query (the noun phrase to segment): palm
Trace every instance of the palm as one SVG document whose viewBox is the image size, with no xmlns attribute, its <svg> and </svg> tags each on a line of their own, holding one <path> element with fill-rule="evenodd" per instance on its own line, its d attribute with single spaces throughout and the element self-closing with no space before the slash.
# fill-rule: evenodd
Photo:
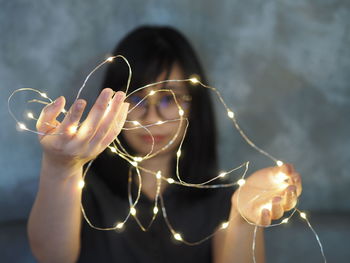
<svg viewBox="0 0 350 263">
<path fill-rule="evenodd" d="M 300 177 L 289 164 L 281 167 L 272 167 L 261 169 L 254 173 L 246 179 L 245 184 L 240 187 L 235 193 L 233 197 L 234 204 L 240 215 L 248 221 L 255 224 L 266 224 L 266 222 L 262 222 L 262 215 L 263 209 L 268 209 L 270 212 L 269 220 L 280 218 L 283 214 L 283 212 L 291 209 L 295 206 L 297 198 L 301 191 Z"/>
</svg>

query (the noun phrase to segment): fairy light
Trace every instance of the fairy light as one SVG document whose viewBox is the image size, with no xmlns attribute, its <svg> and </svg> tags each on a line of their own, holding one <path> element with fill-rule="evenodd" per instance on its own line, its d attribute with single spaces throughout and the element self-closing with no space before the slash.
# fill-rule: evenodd
<svg viewBox="0 0 350 263">
<path fill-rule="evenodd" d="M 130 210 L 130 214 L 133 216 L 135 216 L 137 211 L 136 210 L 134 207 L 131 207 Z"/>
<path fill-rule="evenodd" d="M 300 217 L 306 220 L 307 218 L 307 216 L 305 212 L 300 212 Z"/>
<path fill-rule="evenodd" d="M 167 182 L 170 184 L 173 184 L 175 182 L 174 179 L 171 178 L 167 178 Z"/>
<path fill-rule="evenodd" d="M 72 127 L 68 127 L 70 128 L 68 129 L 70 134 L 75 134 L 77 132 L 77 128 L 79 127 L 76 126 L 70 126 Z"/>
<path fill-rule="evenodd" d="M 194 84 L 198 84 L 199 82 L 199 80 L 195 77 L 191 77 L 193 78 L 190 78 L 191 83 Z"/>
<path fill-rule="evenodd" d="M 284 163 L 282 161 L 278 160 L 276 162 L 277 166 L 279 166 L 279 167 L 283 165 Z"/>
<path fill-rule="evenodd" d="M 289 222 L 289 218 L 284 218 L 281 222 L 281 223 L 286 224 Z"/>
<path fill-rule="evenodd" d="M 28 118 L 33 119 L 34 119 L 34 117 L 33 113 L 29 112 L 28 111 L 27 116 Z"/>
<path fill-rule="evenodd" d="M 228 227 L 229 223 L 230 222 L 223 222 L 221 225 L 222 230 L 223 229 L 226 229 Z"/>
<path fill-rule="evenodd" d="M 289 177 L 283 172 L 278 172 L 274 177 L 274 181 L 277 183 L 281 183 L 286 181 Z"/>
<path fill-rule="evenodd" d="M 284 163 L 278 160 L 254 144 L 241 129 L 236 120 L 234 112 L 228 108 L 221 95 L 216 89 L 202 84 L 197 78 L 193 77 L 186 80 L 166 80 L 146 85 L 138 89 L 139 90 L 153 86 L 169 82 L 174 82 L 189 81 L 193 84 L 200 84 L 203 88 L 207 88 L 214 91 L 227 111 L 227 115 L 246 142 L 253 148 L 275 162 L 277 166 L 281 167 Z M 143 168 L 137 164 L 145 159 L 149 159 L 168 147 L 174 142 L 180 129 L 179 127 L 175 135 L 166 146 L 154 153 L 152 151 L 144 157 L 132 156 L 121 146 L 119 142 L 113 147 L 109 146 L 110 150 L 128 161 L 137 170 Z M 217 177 L 200 184 L 194 184 L 183 182 L 178 174 L 178 168 L 176 174 L 179 180 L 175 182 L 173 178 L 163 178 L 169 184 L 177 184 L 189 187 L 202 188 L 211 188 L 226 187 L 236 185 L 242 186 L 247 182 L 244 178 L 248 168 L 248 162 L 247 162 L 245 171 L 242 177 L 235 183 L 214 185 L 208 185 L 208 183 L 216 179 Z M 126 90 L 126 94 L 130 85 L 131 75 L 131 69 L 127 60 L 122 55 L 108 58 L 92 70 L 86 78 L 83 84 L 79 90 L 76 99 L 77 100 L 85 85 L 90 76 L 105 63 L 109 62 L 113 62 L 116 57 L 121 58 L 125 61 L 129 68 L 129 75 Z M 175 239 L 189 245 L 199 244 L 208 239 L 209 236 L 197 242 L 189 242 L 183 239 L 180 233 L 174 231 L 166 215 L 161 193 L 158 194 L 161 201 L 161 207 L 164 218 Z M 84 218 L 89 224 L 92 227 L 99 230 L 110 230 L 123 228 L 128 217 L 122 222 L 117 223 L 113 228 L 102 228 L 94 226 L 87 217 L 82 206 L 81 207 Z M 322 255 L 326 263 L 322 245 L 317 235 L 307 218 L 306 213 L 302 212 L 294 208 L 294 212 L 297 210 L 301 218 L 305 219 L 309 227 L 313 232 L 321 249 Z M 280 171 L 274 178 L 275 182 L 282 187 L 288 185 L 287 181 L 288 176 Z M 41 134 L 41 133 L 28 129 L 24 123 L 18 121 L 8 105 L 9 112 L 16 121 L 18 126 L 21 130 L 25 130 L 36 133 Z M 140 182 L 139 193 L 135 201 L 130 203 L 130 214 L 136 218 L 136 211 L 135 206 L 138 201 L 139 195 L 141 192 L 141 182 Z M 136 129 L 141 128 L 146 129 L 150 134 L 153 137 L 147 127 L 158 125 L 165 123 L 164 121 L 159 121 L 146 127 L 141 125 L 138 121 L 134 120 L 132 124 L 140 127 L 135 127 Z M 26 90 L 30 90 L 39 93 L 43 98 L 53 101 L 48 98 L 47 94 L 33 89 L 20 89 L 11 94 L 8 103 L 14 94 L 19 91 Z M 189 121 L 185 118 L 182 118 L 184 111 L 176 101 L 179 110 L 178 112 L 181 118 L 175 121 L 180 121 L 180 127 L 183 121 Z M 155 204 L 153 208 L 154 219 L 159 211 L 157 204 L 158 192 L 155 200 Z M 181 146 L 185 136 L 187 127 L 186 128 L 179 148 L 176 154 L 178 160 L 181 155 Z M 267 209 L 271 211 L 272 207 L 272 203 L 267 203 L 260 208 Z M 157 178 L 157 182 L 161 182 L 162 177 L 159 170 L 157 173 L 153 172 Z M 221 229 L 228 228 L 229 221 L 221 223 Z M 77 126 L 73 126 L 68 129 L 72 133 L 77 132 Z M 83 188 L 85 184 L 84 180 L 78 181 L 78 187 Z M 235 169 L 228 172 L 221 172 L 218 177 L 224 177 Z M 33 113 L 27 113 L 28 119 L 35 119 Z M 287 224 L 290 218 L 284 218 L 280 223 Z M 152 90 L 147 94 L 150 96 L 154 95 L 156 91 Z M 44 104 L 50 104 L 43 101 L 32 100 Z M 255 248 L 255 236 L 254 234 L 253 249 L 253 253 Z M 66 110 L 62 109 L 62 113 L 67 114 Z M 171 90 L 161 90 L 170 92 L 175 96 Z M 160 183 L 157 187 L 157 192 L 160 188 Z M 87 170 L 85 170 L 83 178 L 86 174 Z M 252 223 L 246 220 L 250 225 Z M 139 177 L 139 181 L 143 178 Z M 117 149 L 118 146 L 122 149 Z"/>
<path fill-rule="evenodd" d="M 111 152 L 116 153 L 117 151 L 118 150 L 114 147 L 110 147 Z"/>
<path fill-rule="evenodd" d="M 238 180 L 237 183 L 239 186 L 243 186 L 246 182 L 245 179 L 242 178 Z"/>
<path fill-rule="evenodd" d="M 220 179 L 221 178 L 225 177 L 227 173 L 225 172 L 221 172 L 219 175 Z"/>
<path fill-rule="evenodd" d="M 174 233 L 173 235 L 176 240 L 181 241 L 184 239 L 182 237 L 181 234 L 178 233 Z"/>
<path fill-rule="evenodd" d="M 18 127 L 22 130 L 27 130 L 27 129 L 26 125 L 22 123 L 18 123 Z"/>
<path fill-rule="evenodd" d="M 182 116 L 184 115 L 184 113 L 183 109 L 179 109 L 179 115 Z"/>
<path fill-rule="evenodd" d="M 44 98 L 48 98 L 47 94 L 45 93 L 40 93 L 40 95 Z"/>
<path fill-rule="evenodd" d="M 261 206 L 261 210 L 267 209 L 267 210 L 271 211 L 272 209 L 272 204 L 271 203 L 267 203 Z"/>
<path fill-rule="evenodd" d="M 181 155 L 181 150 L 178 150 L 176 156 L 177 154 L 178 159 Z"/>
<path fill-rule="evenodd" d="M 122 229 L 124 227 L 124 223 L 120 222 L 119 221 L 116 225 L 117 230 L 118 229 Z"/>
<path fill-rule="evenodd" d="M 153 209 L 153 213 L 156 214 L 157 214 L 159 210 L 157 206 L 156 205 Z"/>
<path fill-rule="evenodd" d="M 78 187 L 81 189 L 84 188 L 85 184 L 84 180 L 80 180 L 78 183 Z"/>
<path fill-rule="evenodd" d="M 134 161 L 136 162 L 140 162 L 144 159 L 141 157 L 134 157 Z"/>
<path fill-rule="evenodd" d="M 234 117 L 234 112 L 233 112 L 229 110 L 228 112 L 227 110 L 227 114 L 229 118 L 233 119 Z"/>
</svg>

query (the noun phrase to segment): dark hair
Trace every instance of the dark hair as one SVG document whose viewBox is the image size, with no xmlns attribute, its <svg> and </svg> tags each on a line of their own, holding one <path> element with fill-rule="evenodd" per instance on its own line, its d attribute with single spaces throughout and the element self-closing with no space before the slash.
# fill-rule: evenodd
<svg viewBox="0 0 350 263">
<path fill-rule="evenodd" d="M 125 37 L 114 50 L 112 55 L 124 55 L 128 60 L 132 68 L 133 74 L 129 91 L 132 91 L 146 84 L 154 82 L 159 75 L 165 70 L 169 73 L 176 62 L 183 72 L 186 79 L 195 73 L 204 84 L 208 82 L 197 57 L 192 47 L 183 35 L 171 27 L 149 26 L 143 26 L 134 30 Z M 179 166 L 181 178 L 186 182 L 197 183 L 205 181 L 217 175 L 217 162 L 216 139 L 214 112 L 208 89 L 199 87 L 190 87 L 189 92 L 192 97 L 188 131 L 182 147 L 182 153 Z M 94 162 L 91 168 L 111 189 L 114 193 L 125 197 L 127 193 L 127 177 L 129 166 L 127 162 L 113 154 L 107 148 Z M 122 66 L 122 62 L 115 61 L 108 66 L 102 88 L 109 87 L 115 90 L 125 90 L 128 73 L 127 66 Z M 207 195 L 209 191 L 189 189 L 181 186 L 181 196 L 191 197 Z M 119 139 L 128 152 L 133 153 L 121 134 Z M 175 155 L 172 163 L 175 176 Z"/>
</svg>

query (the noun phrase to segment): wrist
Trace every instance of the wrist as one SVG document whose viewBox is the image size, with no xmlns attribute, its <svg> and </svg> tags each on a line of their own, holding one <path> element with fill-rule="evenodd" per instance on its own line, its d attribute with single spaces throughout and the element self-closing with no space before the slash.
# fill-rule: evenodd
<svg viewBox="0 0 350 263">
<path fill-rule="evenodd" d="M 82 175 L 83 165 L 78 162 L 71 161 L 65 162 L 60 162 L 48 156 L 44 153 L 42 159 L 41 175 L 47 177 L 53 177 L 59 179 L 65 179 L 69 178 L 73 176 Z"/>
</svg>

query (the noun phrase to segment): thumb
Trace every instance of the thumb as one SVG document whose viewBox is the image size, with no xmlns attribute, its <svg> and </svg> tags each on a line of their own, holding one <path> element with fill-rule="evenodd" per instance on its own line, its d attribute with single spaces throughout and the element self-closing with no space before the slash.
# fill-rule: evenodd
<svg viewBox="0 0 350 263">
<path fill-rule="evenodd" d="M 41 133 L 47 133 L 56 128 L 59 123 L 56 119 L 60 113 L 61 113 L 64 108 L 65 104 L 65 97 L 61 96 L 58 98 L 52 103 L 43 108 L 37 121 L 36 126 L 37 131 Z M 43 136 L 42 134 L 41 137 Z"/>
</svg>

